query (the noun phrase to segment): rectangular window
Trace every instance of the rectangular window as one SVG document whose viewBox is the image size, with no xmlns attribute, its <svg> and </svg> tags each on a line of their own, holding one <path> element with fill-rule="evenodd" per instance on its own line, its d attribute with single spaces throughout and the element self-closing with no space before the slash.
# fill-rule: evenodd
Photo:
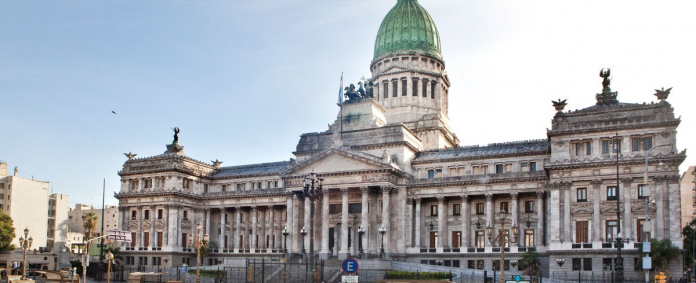
<svg viewBox="0 0 696 283">
<path fill-rule="evenodd" d="M 329 213 L 332 214 L 338 214 L 342 212 L 342 204 L 329 204 Z"/>
<path fill-rule="evenodd" d="M 503 164 L 496 164 L 495 167 L 495 174 L 499 174 L 503 173 L 504 167 L 503 169 Z"/>
<path fill-rule="evenodd" d="M 143 246 L 145 247 L 149 247 L 150 245 L 150 236 L 149 232 L 143 232 Z"/>
<path fill-rule="evenodd" d="M 586 202 L 587 200 L 587 188 L 577 188 L 577 202 Z"/>
<path fill-rule="evenodd" d="M 187 237 L 187 233 L 182 233 L 182 246 L 183 248 L 187 248 L 188 241 L 189 241 Z"/>
<path fill-rule="evenodd" d="M 427 87 L 428 81 L 426 80 L 424 80 L 422 84 L 422 97 L 426 97 L 427 99 Z"/>
<path fill-rule="evenodd" d="M 147 210 L 144 210 L 144 219 L 146 220 L 150 219 L 150 215 L 149 212 L 151 211 Z"/>
<path fill-rule="evenodd" d="M 398 90 L 397 92 L 398 83 L 395 79 L 393 82 L 392 80 L 392 97 L 398 97 Z"/>
<path fill-rule="evenodd" d="M 613 220 L 607 220 L 606 223 L 606 233 L 605 242 L 613 242 L 615 237 L 617 234 L 617 221 Z"/>
<path fill-rule="evenodd" d="M 185 210 L 183 212 L 183 219 L 186 220 L 188 219 L 188 212 L 189 211 Z"/>
<path fill-rule="evenodd" d="M 431 216 L 437 216 L 438 214 L 438 205 L 431 205 Z"/>
<path fill-rule="evenodd" d="M 442 169 L 436 169 L 435 172 L 435 177 L 437 178 L 441 178 L 442 176 Z"/>
<path fill-rule="evenodd" d="M 520 171 L 523 172 L 527 172 L 529 171 L 529 167 L 527 162 L 521 162 L 520 165 Z"/>
<path fill-rule="evenodd" d="M 208 190 L 208 184 L 204 184 L 204 192 L 206 192 L 207 194 Z"/>
<path fill-rule="evenodd" d="M 133 247 L 135 247 L 137 242 L 137 232 L 131 232 L 132 241 L 130 246 Z"/>
<path fill-rule="evenodd" d="M 163 209 L 158 209 L 158 213 L 157 217 L 159 217 L 156 219 L 163 219 Z"/>
<path fill-rule="evenodd" d="M 582 143 L 575 143 L 575 156 L 579 156 L 581 152 L 581 149 Z"/>
<path fill-rule="evenodd" d="M 631 139 L 632 145 L 632 151 L 639 151 L 641 150 L 640 143 L 640 138 L 633 138 Z"/>
<path fill-rule="evenodd" d="M 643 150 L 647 151 L 648 150 L 651 148 L 652 148 L 652 137 L 644 137 L 643 140 Z"/>
<path fill-rule="evenodd" d="M 450 168 L 449 171 L 449 176 L 456 176 L 458 175 L 458 171 L 457 168 Z"/>
<path fill-rule="evenodd" d="M 451 237 L 452 244 L 452 248 L 459 248 L 461 245 L 461 236 L 462 232 L 460 231 L 452 231 L 452 239 Z"/>
<path fill-rule="evenodd" d="M 224 185 L 224 183 L 221 187 L 221 191 L 224 192 L 226 191 L 227 185 Z"/>
<path fill-rule="evenodd" d="M 435 90 L 436 82 L 431 82 L 431 99 L 435 99 Z"/>
<path fill-rule="evenodd" d="M 511 172 L 512 172 L 512 164 L 505 164 L 504 167 L 504 173 Z"/>
<path fill-rule="evenodd" d="M 537 162 L 530 162 L 530 172 L 534 172 L 537 171 Z"/>
<path fill-rule="evenodd" d="M 591 145 L 591 142 L 587 142 L 585 143 L 586 151 L 586 155 L 590 156 L 592 152 L 591 147 L 592 149 Z"/>
<path fill-rule="evenodd" d="M 534 240 L 534 230 L 532 229 L 525 229 L 524 244 L 525 247 L 532 247 L 535 245 Z"/>
<path fill-rule="evenodd" d="M 155 237 L 157 237 L 156 241 L 157 247 L 162 247 L 163 241 L 163 232 L 157 232 L 157 236 Z"/>
<path fill-rule="evenodd" d="M 508 202 L 500 202 L 500 210 L 499 210 L 500 212 L 504 211 L 506 213 L 510 213 L 509 206 L 508 207 Z"/>
<path fill-rule="evenodd" d="M 613 139 L 612 142 L 612 148 L 614 153 L 621 152 L 621 139 Z"/>
<path fill-rule="evenodd" d="M 411 95 L 415 96 L 418 96 L 418 80 L 414 79 L 413 81 L 413 85 L 412 90 L 413 88 L 413 94 Z"/>
<path fill-rule="evenodd" d="M 607 200 L 616 200 L 617 196 L 616 195 L 616 186 L 608 186 L 606 190 L 607 192 Z"/>
<path fill-rule="evenodd" d="M 470 269 L 475 269 L 476 267 L 476 260 L 468 260 L 467 264 L 467 268 Z"/>
<path fill-rule="evenodd" d="M 406 80 L 402 80 L 402 96 L 407 96 L 407 82 Z"/>
<path fill-rule="evenodd" d="M 386 81 L 383 85 L 383 98 L 388 98 L 389 89 L 389 85 Z"/>
<path fill-rule="evenodd" d="M 435 171 L 431 169 L 429 170 L 427 170 L 427 173 L 428 177 L 426 178 L 430 179 L 435 178 Z"/>
<path fill-rule="evenodd" d="M 608 154 L 609 152 L 609 141 L 607 140 L 603 140 L 601 141 L 602 145 L 602 154 Z"/>
<path fill-rule="evenodd" d="M 457 216 L 461 215 L 460 204 L 453 204 L 453 215 Z"/>
<path fill-rule="evenodd" d="M 432 249 L 435 249 L 438 245 L 438 239 L 439 241 L 438 232 L 436 231 L 432 231 L 430 232 L 429 245 L 430 243 L 429 247 Z"/>
<path fill-rule="evenodd" d="M 648 197 L 648 195 L 647 195 L 649 187 L 647 185 L 643 184 L 639 184 L 637 187 L 638 199 L 644 199 Z"/>
<path fill-rule="evenodd" d="M 583 270 L 588 271 L 592 271 L 592 258 L 584 258 L 583 261 Z"/>
<path fill-rule="evenodd" d="M 347 212 L 350 214 L 355 214 L 362 213 L 362 203 L 349 203 L 348 208 L 349 211 Z"/>
<path fill-rule="evenodd" d="M 483 215 L 484 213 L 484 203 L 476 203 L 476 214 L 479 215 Z"/>
<path fill-rule="evenodd" d="M 485 240 L 484 231 L 476 231 L 475 238 L 475 243 L 477 248 L 485 248 Z"/>
<path fill-rule="evenodd" d="M 605 271 L 609 271 L 613 270 L 613 259 L 611 258 L 604 258 L 603 261 L 603 270 Z"/>
<path fill-rule="evenodd" d="M 136 220 L 137 211 L 133 210 L 132 212 L 131 210 L 131 218 L 132 220 Z"/>
<path fill-rule="evenodd" d="M 576 221 L 576 243 L 589 243 L 588 222 L 589 221 Z"/>
<path fill-rule="evenodd" d="M 480 171 L 480 166 L 472 166 L 472 175 L 477 175 L 481 174 Z"/>
<path fill-rule="evenodd" d="M 525 201 L 525 213 L 533 213 L 534 211 L 534 201 Z"/>
<path fill-rule="evenodd" d="M 581 270 L 582 259 L 580 258 L 573 258 L 572 261 L 572 270 L 578 271 Z"/>
</svg>

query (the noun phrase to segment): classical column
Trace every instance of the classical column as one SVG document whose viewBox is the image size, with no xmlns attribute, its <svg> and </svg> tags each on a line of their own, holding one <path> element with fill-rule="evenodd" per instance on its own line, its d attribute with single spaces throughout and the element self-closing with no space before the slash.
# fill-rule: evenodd
<svg viewBox="0 0 696 283">
<path fill-rule="evenodd" d="M 593 190 L 592 189 L 593 197 L 593 207 L 592 230 L 592 242 L 599 247 L 602 241 L 601 234 L 601 212 L 600 208 L 601 200 L 601 190 L 602 180 L 593 180 L 591 182 Z"/>
<path fill-rule="evenodd" d="M 259 225 L 260 229 L 258 233 L 258 239 L 260 239 L 257 244 L 257 248 L 260 249 L 267 249 L 266 242 L 266 210 L 262 209 L 258 209 L 259 219 Z"/>
<path fill-rule="evenodd" d="M 183 245 L 184 244 L 180 241 L 183 241 L 187 239 L 181 239 L 179 238 L 183 236 L 181 226 L 182 228 L 181 222 L 182 218 L 181 213 L 181 206 L 177 204 L 176 207 L 176 228 L 174 237 L 175 241 L 174 242 L 177 247 L 182 247 Z"/>
<path fill-rule="evenodd" d="M 307 233 L 303 238 L 303 239 L 305 250 L 308 254 L 309 253 L 310 241 L 311 236 L 310 225 L 310 221 L 312 221 L 311 217 L 310 216 L 311 204 L 312 206 L 311 201 L 309 197 L 308 197 L 304 199 L 304 222 L 303 226 L 305 230 Z"/>
<path fill-rule="evenodd" d="M 163 236 L 164 246 L 168 247 L 170 246 L 169 237 L 170 232 L 169 229 L 170 225 L 169 223 L 169 219 L 170 205 L 167 204 L 165 207 L 165 216 L 164 214 L 165 220 L 165 227 L 163 232 Z"/>
<path fill-rule="evenodd" d="M 349 234 L 348 227 L 349 229 L 348 220 L 348 188 L 341 188 L 342 198 L 342 204 L 341 227 L 341 242 L 340 249 L 338 255 L 339 261 L 347 258 L 349 254 L 348 243 L 348 232 Z"/>
<path fill-rule="evenodd" d="M 562 187 L 564 202 L 564 207 L 563 230 L 563 237 L 562 242 L 566 241 L 571 242 L 571 226 L 570 203 L 570 182 L 568 184 Z"/>
<path fill-rule="evenodd" d="M 241 210 L 241 209 L 239 206 L 235 207 L 236 221 L 236 228 L 234 232 L 234 240 L 233 247 L 235 247 L 234 252 L 239 254 L 239 250 L 244 248 L 240 245 L 241 221 L 242 219 Z"/>
<path fill-rule="evenodd" d="M 485 195 L 486 199 L 486 217 L 487 221 L 486 225 L 488 226 L 495 227 L 494 223 L 493 222 L 493 203 L 492 198 L 493 200 L 493 195 L 491 194 L 487 194 Z M 491 235 L 492 239 L 496 237 L 496 230 L 494 227 L 493 231 L 493 235 Z M 490 241 L 485 240 L 487 241 L 484 241 L 486 246 L 491 246 L 491 245 Z M 485 236 L 488 237 L 488 235 Z"/>
<path fill-rule="evenodd" d="M 446 246 L 444 242 L 445 223 L 446 219 L 444 209 L 444 196 L 437 196 L 438 204 L 438 242 L 436 248 L 437 248 L 441 249 Z"/>
<path fill-rule="evenodd" d="M 622 221 L 622 229 L 621 229 L 624 242 L 628 244 L 629 240 L 633 237 L 632 230 L 632 226 L 633 222 L 631 210 L 631 206 L 632 200 L 631 201 L 632 192 L 631 194 L 633 179 L 631 178 L 623 178 L 622 181 L 622 186 L 621 191 L 623 194 L 624 209 L 624 213 Z"/>
<path fill-rule="evenodd" d="M 668 203 L 670 204 L 669 217 L 669 237 L 674 244 L 679 248 L 683 247 L 683 241 L 681 238 L 681 215 L 680 196 L 680 179 L 679 175 L 667 176 L 667 185 L 668 189 L 667 191 Z"/>
<path fill-rule="evenodd" d="M 654 176 L 655 187 L 654 192 L 656 204 L 655 223 L 655 233 L 654 238 L 659 239 L 664 238 L 668 238 L 665 234 L 665 222 L 666 220 L 664 208 L 664 192 L 666 192 L 668 187 L 666 183 L 667 183 L 667 176 Z"/>
<path fill-rule="evenodd" d="M 142 247 L 143 242 L 142 237 L 143 239 L 142 222 L 143 215 L 142 212 L 142 206 L 138 206 L 137 209 L 137 218 L 138 224 L 137 237 L 136 242 L 137 240 L 137 245 L 138 247 Z"/>
<path fill-rule="evenodd" d="M 321 243 L 320 258 L 324 260 L 328 259 L 331 252 L 329 249 L 329 204 L 330 190 L 325 189 L 323 193 L 322 208 L 321 212 L 322 214 L 322 222 Z"/>
<path fill-rule="evenodd" d="M 543 219 L 544 215 L 543 208 L 544 195 L 544 191 L 538 191 L 536 192 L 537 196 L 537 234 L 535 238 L 536 242 L 536 246 L 540 246 L 543 245 L 544 229 L 544 223 Z"/>
<path fill-rule="evenodd" d="M 461 195 L 461 205 L 462 227 L 462 241 L 460 247 L 460 251 L 466 251 L 469 244 L 469 237 L 471 236 L 470 229 L 470 210 L 468 204 L 468 195 Z"/>
<path fill-rule="evenodd" d="M 253 205 L 252 208 L 251 214 L 252 220 L 252 228 L 251 243 L 251 248 L 252 250 L 256 250 L 258 246 L 257 232 L 258 218 L 258 213 L 257 206 Z"/>
<path fill-rule="evenodd" d="M 512 225 L 517 225 L 519 228 L 519 217 L 518 198 L 518 194 L 517 192 L 513 192 L 510 194 L 511 198 L 511 206 L 510 210 L 511 216 Z"/>
<path fill-rule="evenodd" d="M 384 243 L 385 253 L 389 254 L 390 248 L 390 236 L 392 232 L 390 224 L 390 196 L 391 188 L 387 186 L 382 186 L 381 188 L 383 196 L 382 224 L 384 228 L 386 228 L 387 233 L 384 236 Z M 385 259 L 389 257 L 385 255 Z"/>
<path fill-rule="evenodd" d="M 211 235 L 210 234 L 210 220 L 211 212 L 210 208 L 206 208 L 205 210 L 206 216 L 205 230 L 205 234 Z"/>
<path fill-rule="evenodd" d="M 287 247 L 288 253 L 293 253 L 293 247 L 292 243 L 293 235 L 292 233 L 294 225 L 293 216 L 293 195 L 292 193 L 288 193 L 287 198 L 286 216 L 287 222 L 287 227 L 284 227 L 289 233 L 284 241 L 287 243 Z"/>
<path fill-rule="evenodd" d="M 274 249 L 276 248 L 275 243 L 275 235 L 274 231 L 275 227 L 274 214 L 274 209 L 273 205 L 269 205 L 268 207 L 269 213 L 269 220 L 268 224 L 269 234 L 269 244 L 268 249 Z"/>
<path fill-rule="evenodd" d="M 152 250 L 152 248 L 156 247 L 156 243 L 155 238 L 156 240 L 155 233 L 156 211 L 156 207 L 154 206 L 150 206 L 150 247 L 153 247 L 149 250 Z"/>
<path fill-rule="evenodd" d="M 421 242 L 421 225 L 422 227 L 421 218 L 421 211 L 422 199 L 419 197 L 415 199 L 416 206 L 415 208 L 416 212 L 415 219 L 415 245 L 413 245 L 417 248 L 420 248 Z"/>
<path fill-rule="evenodd" d="M 360 189 L 362 193 L 361 217 L 361 227 L 364 232 L 362 236 L 362 245 L 363 251 L 367 251 L 369 248 L 369 240 L 368 242 L 369 236 L 370 224 L 368 218 L 368 209 L 369 187 L 361 187 Z"/>
<path fill-rule="evenodd" d="M 226 228 L 225 221 L 225 207 L 221 205 L 220 210 L 220 231 L 219 246 L 220 248 L 219 252 L 222 253 L 226 248 L 224 240 L 225 236 L 225 226 Z M 206 231 L 210 231 L 209 230 L 206 226 Z M 209 221 L 206 222 L 209 224 Z M 209 216 L 209 212 L 208 210 L 208 214 Z"/>
</svg>

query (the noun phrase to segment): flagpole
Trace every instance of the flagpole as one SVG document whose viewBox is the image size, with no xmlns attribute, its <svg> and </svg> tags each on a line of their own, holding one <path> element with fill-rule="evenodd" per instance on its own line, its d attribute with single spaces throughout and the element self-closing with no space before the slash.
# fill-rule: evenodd
<svg viewBox="0 0 696 283">
<path fill-rule="evenodd" d="M 343 88 L 343 71 L 341 77 L 340 89 L 339 91 L 340 95 L 339 99 L 340 105 L 340 114 L 341 118 L 340 125 L 340 137 L 342 140 L 343 124 L 343 92 L 342 94 Z"/>
</svg>

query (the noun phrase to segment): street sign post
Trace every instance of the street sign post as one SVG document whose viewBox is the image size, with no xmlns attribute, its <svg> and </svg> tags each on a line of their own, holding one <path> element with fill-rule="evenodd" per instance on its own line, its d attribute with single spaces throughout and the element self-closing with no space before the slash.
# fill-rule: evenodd
<svg viewBox="0 0 696 283">
<path fill-rule="evenodd" d="M 358 263 L 356 259 L 350 258 L 348 258 L 343 261 L 342 266 L 343 271 L 348 274 L 352 274 L 358 271 Z"/>
<path fill-rule="evenodd" d="M 341 283 L 358 283 L 359 281 L 358 276 L 342 276 L 342 278 Z"/>
</svg>

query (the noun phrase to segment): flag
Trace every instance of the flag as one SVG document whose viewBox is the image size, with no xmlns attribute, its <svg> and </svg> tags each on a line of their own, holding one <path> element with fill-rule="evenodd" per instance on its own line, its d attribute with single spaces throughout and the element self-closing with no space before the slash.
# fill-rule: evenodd
<svg viewBox="0 0 696 283">
<path fill-rule="evenodd" d="M 340 82 L 339 93 L 338 102 L 341 107 L 342 107 L 343 99 L 343 74 L 342 72 Z"/>
</svg>

